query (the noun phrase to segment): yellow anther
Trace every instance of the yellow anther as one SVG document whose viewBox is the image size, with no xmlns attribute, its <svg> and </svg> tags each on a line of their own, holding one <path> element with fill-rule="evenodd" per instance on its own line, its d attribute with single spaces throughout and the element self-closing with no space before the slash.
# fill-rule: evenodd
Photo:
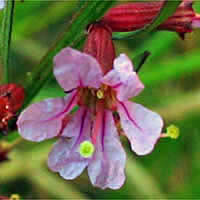
<svg viewBox="0 0 200 200">
<path fill-rule="evenodd" d="M 104 94 L 103 90 L 99 89 L 97 92 L 97 96 L 99 100 L 100 99 L 104 98 Z"/>
<path fill-rule="evenodd" d="M 85 141 L 80 144 L 80 148 L 79 151 L 81 156 L 85 158 L 88 158 L 92 156 L 94 152 L 95 148 L 93 144 L 89 141 Z"/>
<path fill-rule="evenodd" d="M 173 139 L 177 139 L 179 137 L 180 133 L 180 131 L 178 127 L 174 125 L 171 125 L 167 127 L 167 133 L 164 135 Z"/>
<path fill-rule="evenodd" d="M 10 200 L 20 200 L 20 196 L 17 194 L 12 194 L 10 198 Z"/>
</svg>

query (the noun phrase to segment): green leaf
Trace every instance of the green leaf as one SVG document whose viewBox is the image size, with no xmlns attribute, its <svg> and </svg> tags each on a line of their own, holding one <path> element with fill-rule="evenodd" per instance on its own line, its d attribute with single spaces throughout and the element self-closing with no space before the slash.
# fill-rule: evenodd
<svg viewBox="0 0 200 200">
<path fill-rule="evenodd" d="M 161 24 L 167 19 L 171 16 L 173 15 L 173 14 L 176 10 L 182 1 L 180 0 L 175 1 L 167 0 L 166 0 L 160 12 L 153 22 L 147 25 L 143 28 L 136 31 L 128 32 L 119 32 L 113 33 L 113 39 L 130 39 L 131 37 L 135 37 L 135 38 L 139 36 L 139 37 L 143 37 L 148 34 L 148 33 L 152 31 Z"/>
<path fill-rule="evenodd" d="M 190 52 L 191 53 L 184 54 L 178 57 L 174 57 L 174 59 L 170 59 L 166 62 L 165 60 L 163 64 L 159 63 L 160 66 L 157 67 L 147 73 L 141 73 L 140 77 L 145 84 L 146 85 L 153 86 L 157 86 L 161 84 L 170 80 L 177 80 L 181 78 L 182 77 L 191 75 L 196 72 L 196 73 L 200 71 L 199 60 L 199 48 L 195 50 Z"/>
<path fill-rule="evenodd" d="M 6 3 L 6 5 L 3 11 L 4 12 L 3 15 L 2 27 L 1 34 L 1 53 L 2 63 L 4 68 L 3 77 L 4 80 L 2 81 L 5 83 L 9 83 L 10 81 L 10 74 L 9 57 L 10 47 L 12 32 L 13 20 L 14 14 L 15 0 L 7 0 Z"/>
<path fill-rule="evenodd" d="M 134 57 L 133 62 L 136 73 L 137 71 L 137 74 L 147 59 L 151 54 L 149 51 L 147 51 L 143 52 L 143 53 L 138 55 Z"/>
</svg>

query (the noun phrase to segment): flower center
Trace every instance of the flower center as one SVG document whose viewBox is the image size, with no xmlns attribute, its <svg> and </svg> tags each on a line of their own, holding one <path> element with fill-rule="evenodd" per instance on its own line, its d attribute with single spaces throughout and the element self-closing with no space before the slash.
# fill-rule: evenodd
<svg viewBox="0 0 200 200">
<path fill-rule="evenodd" d="M 89 88 L 80 88 L 79 91 L 79 104 L 80 106 L 83 105 L 93 109 L 96 107 L 98 101 L 103 101 L 106 109 L 112 110 L 112 111 L 116 109 L 117 98 L 116 97 L 116 93 L 112 88 L 107 86 L 108 85 L 102 85 L 101 88 L 97 89 Z"/>
</svg>

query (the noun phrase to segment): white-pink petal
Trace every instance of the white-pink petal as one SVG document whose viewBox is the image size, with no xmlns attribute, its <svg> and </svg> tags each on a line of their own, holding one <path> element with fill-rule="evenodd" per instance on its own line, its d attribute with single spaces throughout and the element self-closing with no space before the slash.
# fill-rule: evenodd
<svg viewBox="0 0 200 200">
<path fill-rule="evenodd" d="M 113 66 L 113 68 L 117 70 L 118 71 L 124 72 L 128 74 L 128 73 L 132 73 L 134 71 L 134 67 L 131 60 L 124 54 L 120 54 L 117 58 L 115 58 Z"/>
<path fill-rule="evenodd" d="M 59 172 L 62 177 L 69 180 L 73 179 L 80 175 L 87 165 L 88 165 L 89 159 L 84 158 L 80 155 L 79 151 L 80 143 L 81 143 L 86 140 L 90 142 L 91 119 L 91 115 L 89 111 L 85 108 L 81 107 L 74 115 L 72 120 L 68 122 L 68 123 L 62 135 L 62 138 L 53 148 L 53 149 L 49 155 L 48 164 L 48 165 L 51 170 Z M 73 137 L 69 139 L 70 138 L 63 137 L 64 136 L 69 136 L 67 137 L 73 136 Z"/>
<path fill-rule="evenodd" d="M 5 0 L 0 0 L 0 9 L 3 9 L 5 6 Z"/>
<path fill-rule="evenodd" d="M 62 127 L 62 121 L 64 117 L 68 114 L 76 103 L 76 92 L 72 92 L 71 94 L 64 98 L 47 99 L 38 103 L 33 104 L 31 105 L 21 113 L 19 117 L 17 122 L 18 130 L 21 136 L 26 139 L 32 141 L 39 141 L 37 142 L 47 139 L 52 138 L 58 135 Z"/>
<path fill-rule="evenodd" d="M 149 110 L 145 108 L 141 105 L 126 101 L 128 102 L 119 103 L 118 106 L 118 112 L 120 116 L 120 122 L 125 134 L 129 140 L 131 144 L 132 149 L 136 154 L 140 155 L 144 155 L 149 153 L 153 150 L 154 146 L 159 138 L 162 130 L 163 124 L 162 118 L 156 113 Z"/>
<path fill-rule="evenodd" d="M 130 60 L 126 55 L 122 54 L 119 57 L 114 60 L 114 69 L 110 71 L 103 77 L 102 82 L 107 85 L 111 86 L 117 93 L 117 97 L 119 101 L 124 101 L 136 96 L 143 90 L 144 86 L 140 80 L 137 74 L 133 70 L 133 66 Z"/>
<path fill-rule="evenodd" d="M 55 56 L 54 61 L 54 74 L 58 82 L 65 91 L 69 91 L 75 88 L 80 87 L 86 87 L 88 86 L 94 88 L 99 88 L 101 84 L 102 72 L 99 64 L 96 60 L 96 59 L 89 55 L 68 47 L 63 49 Z"/>
<path fill-rule="evenodd" d="M 91 181 L 94 186 L 99 187 L 103 189 L 109 188 L 114 189 L 119 189 L 124 183 L 125 179 L 124 168 L 125 168 L 126 156 L 125 152 L 121 144 L 114 122 L 112 115 L 112 112 L 108 111 L 103 111 L 100 122 L 97 122 L 99 127 L 96 140 L 96 146 L 95 144 L 96 149 L 95 153 L 88 167 L 88 173 Z"/>
<path fill-rule="evenodd" d="M 81 157 L 76 148 L 73 148 L 73 146 L 76 140 L 76 138 L 67 139 L 65 138 L 61 138 L 54 146 L 52 150 L 49 155 L 48 162 L 48 166 L 52 171 L 59 172 L 60 174 L 64 179 L 71 180 L 75 178 L 80 175 L 88 164 L 88 160 Z"/>
</svg>

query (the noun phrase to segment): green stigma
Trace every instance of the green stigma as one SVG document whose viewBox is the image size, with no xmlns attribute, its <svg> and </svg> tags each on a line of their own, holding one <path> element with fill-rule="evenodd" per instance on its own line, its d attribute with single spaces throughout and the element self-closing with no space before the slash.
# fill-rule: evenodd
<svg viewBox="0 0 200 200">
<path fill-rule="evenodd" d="M 92 156 L 94 152 L 95 148 L 93 144 L 89 141 L 85 141 L 80 144 L 80 148 L 79 151 L 81 156 L 85 158 L 88 158 Z"/>
<path fill-rule="evenodd" d="M 171 125 L 167 127 L 167 131 L 166 136 L 167 136 L 173 139 L 177 139 L 179 137 L 180 133 L 180 131 L 178 127 L 174 125 Z"/>
</svg>

